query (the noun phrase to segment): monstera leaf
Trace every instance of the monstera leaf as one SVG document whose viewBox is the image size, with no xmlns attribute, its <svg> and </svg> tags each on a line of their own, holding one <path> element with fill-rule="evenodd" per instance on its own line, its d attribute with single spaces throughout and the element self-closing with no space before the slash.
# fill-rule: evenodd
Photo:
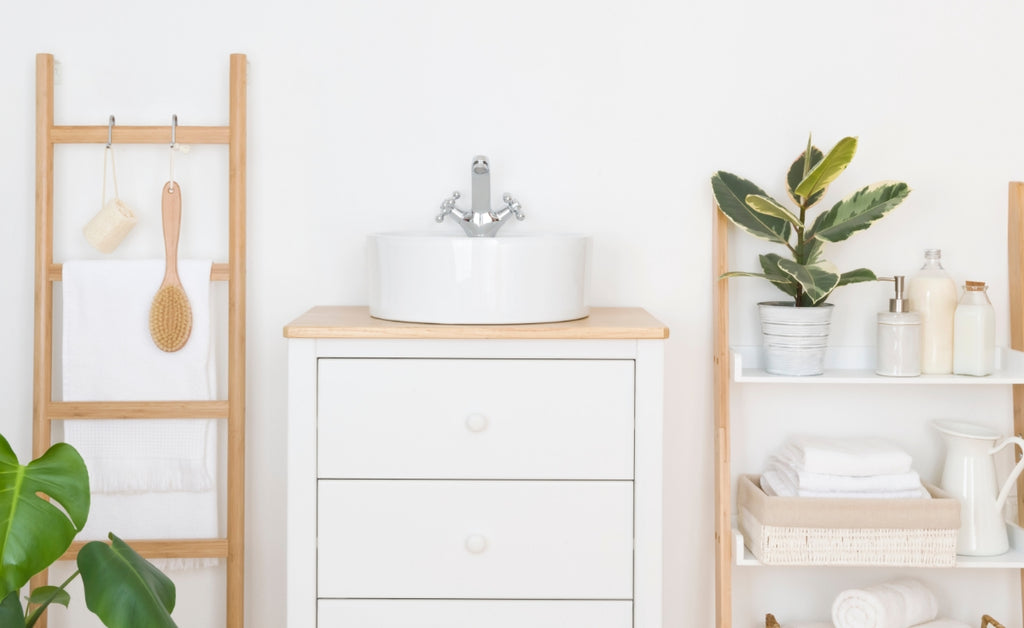
<svg viewBox="0 0 1024 628">
<path fill-rule="evenodd" d="M 8 441 L 0 435 L 0 598 L 5 600 L 11 592 L 20 589 L 35 574 L 45 569 L 65 552 L 85 523 L 89 513 L 90 499 L 88 473 L 82 458 L 74 448 L 64 443 L 55 444 L 41 457 L 24 466 L 20 464 Z"/>
<path fill-rule="evenodd" d="M 86 544 L 78 554 L 78 565 L 82 578 L 87 607 L 110 628 L 172 628 L 176 626 L 170 616 L 175 604 L 175 588 L 171 580 L 115 535 L 110 533 L 111 544 L 95 541 Z"/>
</svg>

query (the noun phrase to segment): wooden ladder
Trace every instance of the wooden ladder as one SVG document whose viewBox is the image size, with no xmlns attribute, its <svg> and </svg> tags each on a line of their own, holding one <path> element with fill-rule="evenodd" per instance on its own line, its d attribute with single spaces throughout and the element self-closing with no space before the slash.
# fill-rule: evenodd
<svg viewBox="0 0 1024 628">
<path fill-rule="evenodd" d="M 58 144 L 107 143 L 109 126 L 54 126 L 54 56 L 43 53 L 36 56 L 36 205 L 34 380 L 33 415 L 33 458 L 42 455 L 51 444 L 51 421 L 73 419 L 115 419 L 214 418 L 227 420 L 227 532 L 225 538 L 197 539 L 127 539 L 133 548 L 147 558 L 225 558 L 227 562 L 226 578 L 226 628 L 242 628 L 244 621 L 244 502 L 246 267 L 246 57 L 242 54 L 230 55 L 229 126 L 176 126 L 176 140 L 184 144 L 228 144 L 229 171 L 228 200 L 229 222 L 228 262 L 213 264 L 211 280 L 228 281 L 228 399 L 221 401 L 57 402 L 53 400 L 53 283 L 62 279 L 62 265 L 53 261 L 54 205 L 54 146 Z M 171 126 L 115 126 L 111 136 L 116 143 L 165 144 L 171 135 Z M 83 544 L 77 541 L 62 558 L 73 559 Z M 46 572 L 33 577 L 32 587 L 47 584 Z M 45 628 L 45 617 L 38 625 Z"/>
</svg>

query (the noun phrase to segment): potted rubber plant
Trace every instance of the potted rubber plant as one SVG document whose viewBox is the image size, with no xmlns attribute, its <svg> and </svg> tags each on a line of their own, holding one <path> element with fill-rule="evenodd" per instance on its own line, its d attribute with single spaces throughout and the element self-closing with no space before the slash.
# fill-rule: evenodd
<svg viewBox="0 0 1024 628">
<path fill-rule="evenodd" d="M 844 241 L 855 233 L 866 229 L 902 203 L 911 190 L 905 182 L 885 181 L 865 186 L 835 203 L 831 208 L 812 216 L 812 210 L 823 198 L 829 186 L 848 167 L 856 152 L 858 139 L 845 136 L 826 154 L 813 145 L 810 138 L 805 149 L 790 166 L 786 174 L 787 192 L 795 208 L 788 208 L 751 181 L 725 171 L 717 171 L 711 179 L 714 198 L 720 211 L 741 230 L 777 246 L 779 252 L 767 252 L 759 256 L 761 272 L 726 272 L 722 277 L 756 277 L 765 279 L 789 297 L 787 301 L 758 303 L 765 346 L 765 367 L 768 372 L 785 375 L 813 375 L 822 373 L 832 306 L 826 302 L 834 290 L 845 285 L 878 279 L 873 271 L 863 267 L 843 272 L 823 257 L 824 244 Z"/>
<path fill-rule="evenodd" d="M 87 520 L 90 507 L 90 493 L 87 467 L 78 452 L 66 443 L 53 444 L 42 456 L 26 465 L 21 465 L 7 440 L 0 434 L 0 628 L 33 627 L 53 602 L 67 606 L 71 598 L 65 588 L 77 577 L 81 576 L 87 608 L 109 628 L 177 628 L 170 615 L 175 603 L 175 587 L 171 580 L 111 532 L 109 544 L 95 540 L 84 545 L 77 555 L 77 571 L 59 586 L 41 586 L 31 591 L 22 606 L 21 590 L 33 576 L 47 568 L 64 554 Z"/>
</svg>

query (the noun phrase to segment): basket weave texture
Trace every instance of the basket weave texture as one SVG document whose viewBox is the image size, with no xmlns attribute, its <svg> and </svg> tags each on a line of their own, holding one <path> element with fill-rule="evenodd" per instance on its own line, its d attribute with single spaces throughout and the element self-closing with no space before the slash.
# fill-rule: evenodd
<svg viewBox="0 0 1024 628">
<path fill-rule="evenodd" d="M 959 525 L 959 503 L 931 485 L 927 487 L 934 497 L 930 500 L 801 498 L 770 497 L 761 490 L 756 476 L 740 477 L 738 497 L 738 524 L 747 548 L 765 565 L 869 565 L 931 567 L 952 567 L 956 561 L 956 544 Z"/>
</svg>

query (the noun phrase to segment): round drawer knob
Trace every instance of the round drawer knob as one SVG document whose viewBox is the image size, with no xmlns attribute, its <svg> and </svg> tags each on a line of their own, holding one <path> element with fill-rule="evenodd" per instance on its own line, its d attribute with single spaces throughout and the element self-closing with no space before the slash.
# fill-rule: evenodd
<svg viewBox="0 0 1024 628">
<path fill-rule="evenodd" d="M 466 419 L 466 426 L 469 431 L 476 433 L 480 433 L 487 429 L 489 422 L 487 416 L 479 413 L 472 413 Z"/>
<path fill-rule="evenodd" d="M 467 537 L 465 541 L 465 546 L 468 551 L 473 554 L 479 554 L 485 551 L 487 547 L 487 541 L 485 537 L 481 535 L 474 534 Z"/>
</svg>

